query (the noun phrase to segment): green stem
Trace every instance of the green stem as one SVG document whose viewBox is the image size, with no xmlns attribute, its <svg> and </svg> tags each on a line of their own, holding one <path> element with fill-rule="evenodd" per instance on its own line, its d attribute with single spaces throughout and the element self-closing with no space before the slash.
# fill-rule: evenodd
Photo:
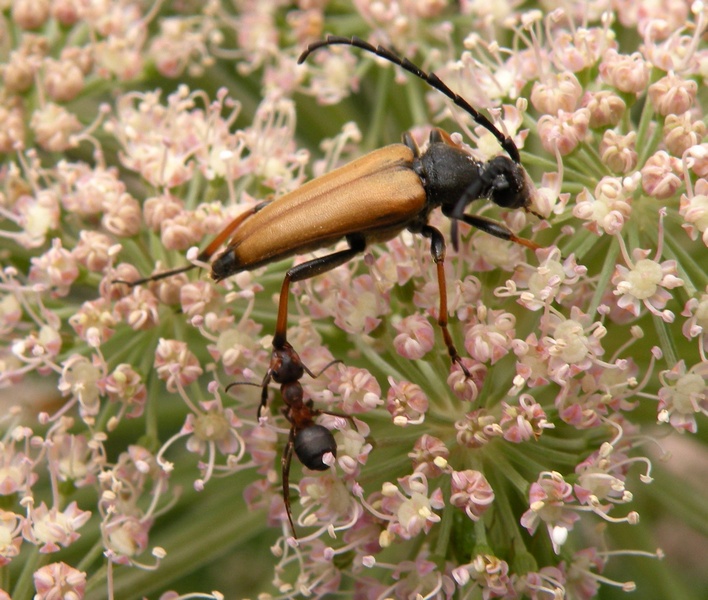
<svg viewBox="0 0 708 600">
<path fill-rule="evenodd" d="M 30 600 L 33 596 L 33 578 L 34 574 L 41 566 L 47 562 L 47 554 L 40 554 L 38 545 L 32 546 L 25 559 L 20 576 L 14 589 L 12 595 L 13 600 Z"/>
</svg>

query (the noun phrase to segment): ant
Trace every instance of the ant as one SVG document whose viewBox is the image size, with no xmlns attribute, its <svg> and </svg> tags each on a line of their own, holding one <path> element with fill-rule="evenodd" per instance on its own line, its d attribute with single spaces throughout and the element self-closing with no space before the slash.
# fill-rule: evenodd
<svg viewBox="0 0 708 600">
<path fill-rule="evenodd" d="M 262 390 L 261 399 L 257 412 L 257 416 L 260 423 L 262 409 L 267 405 L 268 393 L 268 386 L 271 380 L 281 385 L 281 394 L 285 405 L 282 409 L 282 413 L 291 425 L 288 439 L 281 460 L 283 497 L 287 515 L 293 537 L 298 539 L 292 516 L 290 498 L 289 475 L 293 451 L 305 467 L 318 471 L 327 471 L 331 466 L 324 461 L 325 454 L 330 454 L 336 459 L 337 446 L 332 432 L 324 426 L 315 423 L 314 419 L 322 413 L 347 419 L 356 430 L 353 416 L 315 409 L 312 400 L 303 401 L 304 391 L 300 381 L 306 372 L 313 379 L 318 377 L 331 366 L 342 361 L 334 360 L 325 365 L 316 375 L 305 365 L 298 354 L 289 343 L 285 344 L 273 349 L 269 368 L 260 386 Z M 233 385 L 250 384 L 247 382 L 235 382 L 226 387 L 226 393 Z"/>
</svg>

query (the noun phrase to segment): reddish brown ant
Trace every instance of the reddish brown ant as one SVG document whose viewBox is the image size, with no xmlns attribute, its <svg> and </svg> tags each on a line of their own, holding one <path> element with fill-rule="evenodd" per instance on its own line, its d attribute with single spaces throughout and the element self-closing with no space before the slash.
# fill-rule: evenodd
<svg viewBox="0 0 708 600">
<path fill-rule="evenodd" d="M 271 380 L 281 385 L 281 393 L 284 404 L 282 413 L 291 425 L 288 440 L 281 459 L 283 496 L 286 511 L 293 537 L 298 538 L 292 517 L 290 499 L 289 474 L 293 451 L 304 466 L 313 470 L 324 471 L 331 467 L 324 460 L 325 455 L 329 453 L 336 459 L 337 446 L 332 432 L 324 426 L 315 423 L 314 419 L 322 413 L 347 419 L 356 430 L 356 424 L 350 415 L 315 409 L 311 400 L 304 401 L 304 391 L 300 381 L 306 372 L 312 378 L 318 377 L 331 366 L 342 361 L 334 360 L 325 365 L 316 375 L 305 365 L 298 354 L 289 343 L 285 342 L 282 346 L 273 348 L 269 368 L 261 384 L 262 392 L 257 414 L 260 422 L 262 409 L 267 405 L 268 393 L 268 386 Z M 235 382 L 226 387 L 227 392 L 234 385 L 245 384 L 249 382 Z"/>
</svg>

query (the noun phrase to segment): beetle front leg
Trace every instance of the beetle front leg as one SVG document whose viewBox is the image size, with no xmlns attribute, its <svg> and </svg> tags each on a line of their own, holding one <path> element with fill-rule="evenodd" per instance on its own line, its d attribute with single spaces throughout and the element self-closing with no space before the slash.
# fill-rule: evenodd
<svg viewBox="0 0 708 600">
<path fill-rule="evenodd" d="M 516 236 L 508 227 L 491 219 L 477 215 L 464 214 L 461 218 L 464 222 L 478 229 L 501 239 L 511 241 L 534 250 L 542 247 L 530 240 Z"/>
<path fill-rule="evenodd" d="M 311 260 L 291 268 L 287 271 L 281 288 L 275 333 L 272 344 L 275 349 L 283 349 L 287 344 L 287 325 L 289 288 L 291 283 L 304 280 L 327 272 L 347 262 L 365 249 L 365 238 L 352 236 L 347 238 L 350 248 Z"/>
<path fill-rule="evenodd" d="M 463 363 L 457 351 L 448 329 L 448 313 L 447 300 L 446 279 L 444 269 L 444 261 L 446 252 L 444 238 L 440 232 L 432 226 L 426 225 L 421 230 L 421 234 L 431 240 L 431 254 L 436 266 L 439 289 L 439 299 L 440 299 L 438 320 L 449 355 L 453 363 L 457 363 L 467 378 L 471 375 Z"/>
</svg>

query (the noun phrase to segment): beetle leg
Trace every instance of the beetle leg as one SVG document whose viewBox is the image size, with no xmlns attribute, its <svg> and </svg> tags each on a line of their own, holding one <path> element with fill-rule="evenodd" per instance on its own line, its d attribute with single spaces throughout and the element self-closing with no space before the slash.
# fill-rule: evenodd
<svg viewBox="0 0 708 600">
<path fill-rule="evenodd" d="M 199 255 L 199 260 L 207 262 L 213 255 L 232 235 L 237 228 L 246 220 L 254 214 L 258 212 L 271 202 L 266 202 L 262 202 L 245 211 L 233 219 L 212 241 Z"/>
<path fill-rule="evenodd" d="M 421 229 L 421 234 L 431 240 L 431 254 L 436 266 L 439 288 L 439 294 L 440 302 L 439 306 L 438 323 L 442 331 L 443 337 L 450 357 L 453 362 L 458 364 L 467 378 L 470 378 L 470 373 L 463 364 L 447 327 L 448 317 L 446 280 L 444 271 L 445 247 L 444 237 L 438 230 L 431 226 L 427 225 Z"/>
<path fill-rule="evenodd" d="M 481 178 L 477 178 L 474 182 L 471 183 L 465 192 L 451 209 L 442 211 L 446 216 L 451 219 L 451 226 L 450 235 L 453 247 L 456 252 L 459 251 L 459 226 L 458 221 L 465 218 L 464 210 L 472 201 L 479 198 L 481 190 Z"/>
<path fill-rule="evenodd" d="M 275 349 L 283 349 L 287 343 L 287 323 L 289 288 L 291 283 L 311 278 L 333 269 L 347 262 L 365 249 L 365 241 L 363 237 L 357 236 L 348 236 L 347 238 L 350 248 L 321 257 L 316 258 L 291 268 L 286 273 L 281 289 L 275 333 L 272 344 Z"/>
<path fill-rule="evenodd" d="M 285 508 L 293 536 L 293 537 L 297 538 L 297 536 L 291 512 L 289 481 L 289 475 L 292 456 L 294 447 L 295 429 L 291 428 L 290 434 L 281 459 L 281 468 L 283 496 Z"/>
<path fill-rule="evenodd" d="M 532 241 L 517 236 L 506 226 L 491 219 L 481 216 L 464 214 L 461 218 L 464 222 L 493 236 L 525 246 L 534 251 L 542 247 Z"/>
</svg>

